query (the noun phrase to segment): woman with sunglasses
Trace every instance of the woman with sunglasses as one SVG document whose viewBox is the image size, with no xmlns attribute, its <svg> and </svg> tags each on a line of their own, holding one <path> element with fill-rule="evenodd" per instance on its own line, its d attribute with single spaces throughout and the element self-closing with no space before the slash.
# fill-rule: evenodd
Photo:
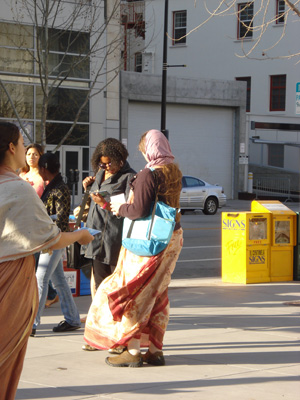
<svg viewBox="0 0 300 400">
<path fill-rule="evenodd" d="M 96 176 L 88 176 L 83 181 L 83 186 L 85 190 L 88 188 L 90 192 L 91 202 L 85 226 L 102 231 L 95 236 L 94 243 L 81 247 L 82 251 L 86 258 L 92 259 L 91 294 L 93 298 L 100 283 L 113 272 L 117 263 L 119 252 L 121 247 L 123 219 L 114 215 L 110 210 L 110 206 L 109 202 L 111 196 L 123 193 L 127 200 L 130 189 L 129 184 L 135 173 L 127 161 L 128 152 L 125 146 L 119 140 L 112 138 L 107 138 L 98 144 L 92 156 L 91 163 Z M 82 350 L 93 350 L 90 346 L 85 345 Z M 107 192 L 104 198 L 100 193 L 104 194 L 104 192 Z"/>
</svg>

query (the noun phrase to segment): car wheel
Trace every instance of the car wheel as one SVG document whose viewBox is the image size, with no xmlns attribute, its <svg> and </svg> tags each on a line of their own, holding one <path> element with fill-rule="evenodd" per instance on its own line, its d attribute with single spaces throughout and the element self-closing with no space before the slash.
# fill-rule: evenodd
<svg viewBox="0 0 300 400">
<path fill-rule="evenodd" d="M 185 212 L 186 211 L 181 209 L 180 211 L 181 215 L 184 215 Z"/>
<path fill-rule="evenodd" d="M 212 215 L 216 214 L 218 207 L 218 203 L 217 199 L 213 197 L 209 197 L 206 201 L 205 204 L 203 211 L 204 214 L 208 215 Z"/>
</svg>

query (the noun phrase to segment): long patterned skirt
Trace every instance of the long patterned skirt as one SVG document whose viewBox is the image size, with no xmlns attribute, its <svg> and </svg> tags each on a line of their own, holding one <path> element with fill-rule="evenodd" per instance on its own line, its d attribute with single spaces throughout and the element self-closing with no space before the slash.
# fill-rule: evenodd
<svg viewBox="0 0 300 400">
<path fill-rule="evenodd" d="M 131 338 L 141 339 L 141 347 L 149 347 L 150 342 L 162 350 L 164 334 L 169 320 L 168 286 L 183 244 L 183 236 L 181 228 L 173 233 L 170 243 L 165 250 L 156 256 L 148 257 L 141 257 L 134 254 L 122 247 L 120 253 L 117 265 L 114 273 L 102 282 L 97 291 L 89 311 L 86 322 L 84 339 L 88 344 L 99 349 L 108 349 L 126 345 Z"/>
</svg>

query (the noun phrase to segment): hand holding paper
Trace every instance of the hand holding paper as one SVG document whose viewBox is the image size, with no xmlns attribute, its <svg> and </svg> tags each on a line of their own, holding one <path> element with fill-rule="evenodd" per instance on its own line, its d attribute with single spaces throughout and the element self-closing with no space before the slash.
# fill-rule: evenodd
<svg viewBox="0 0 300 400">
<path fill-rule="evenodd" d="M 112 196 L 111 197 L 111 202 L 110 207 L 111 205 L 111 210 L 113 213 L 113 214 L 118 216 L 119 214 L 119 209 L 122 204 L 126 203 L 126 201 L 124 193 L 121 194 Z"/>
</svg>

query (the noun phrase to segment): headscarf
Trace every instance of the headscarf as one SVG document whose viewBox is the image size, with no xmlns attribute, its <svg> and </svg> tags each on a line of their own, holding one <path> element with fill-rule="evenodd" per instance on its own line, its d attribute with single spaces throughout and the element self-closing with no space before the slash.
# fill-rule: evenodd
<svg viewBox="0 0 300 400">
<path fill-rule="evenodd" d="M 149 161 L 146 166 L 148 168 L 153 166 L 160 165 L 164 165 L 172 163 L 175 157 L 172 154 L 169 142 L 163 133 L 157 130 L 153 129 L 146 134 L 145 141 L 145 155 Z"/>
</svg>

